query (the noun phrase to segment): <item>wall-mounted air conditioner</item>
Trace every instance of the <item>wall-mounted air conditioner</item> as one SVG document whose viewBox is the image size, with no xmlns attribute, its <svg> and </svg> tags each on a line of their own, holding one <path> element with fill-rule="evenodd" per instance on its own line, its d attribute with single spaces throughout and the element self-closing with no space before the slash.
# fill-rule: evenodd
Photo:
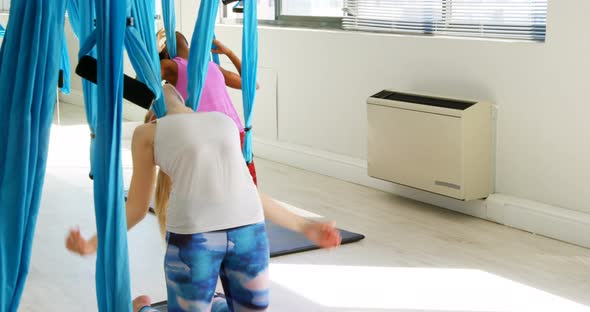
<svg viewBox="0 0 590 312">
<path fill-rule="evenodd" d="M 368 174 L 372 177 L 462 200 L 470 200 L 488 197 L 491 191 L 491 105 L 484 102 L 461 100 L 405 93 L 388 90 L 384 90 L 368 98 Z"/>
</svg>

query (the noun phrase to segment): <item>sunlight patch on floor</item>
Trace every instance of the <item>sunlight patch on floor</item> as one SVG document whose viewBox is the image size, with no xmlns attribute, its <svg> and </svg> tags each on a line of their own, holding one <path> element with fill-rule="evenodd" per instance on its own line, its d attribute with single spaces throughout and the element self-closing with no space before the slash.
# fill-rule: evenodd
<svg viewBox="0 0 590 312">
<path fill-rule="evenodd" d="M 307 299 L 327 307 L 337 308 L 380 309 L 397 309 L 407 311 L 461 311 L 484 312 L 517 311 L 577 312 L 590 311 L 589 307 L 520 283 L 484 271 L 467 269 L 411 268 L 321 265 L 271 264 L 271 281 L 284 287 Z"/>
</svg>

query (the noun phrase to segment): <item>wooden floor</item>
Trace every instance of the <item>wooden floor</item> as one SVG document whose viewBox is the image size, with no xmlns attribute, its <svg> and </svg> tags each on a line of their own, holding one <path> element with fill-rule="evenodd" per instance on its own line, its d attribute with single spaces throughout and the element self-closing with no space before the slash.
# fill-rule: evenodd
<svg viewBox="0 0 590 312">
<path fill-rule="evenodd" d="M 271 311 L 299 312 L 318 311 L 369 311 L 485 312 L 514 311 L 590 311 L 590 250 L 542 237 L 371 189 L 257 158 L 256 165 L 258 170 L 261 190 L 282 201 L 337 221 L 340 227 L 365 234 L 366 240 L 329 251 L 315 251 L 275 258 L 271 262 Z M 54 127 L 41 209 L 38 220 L 30 273 L 19 311 L 96 311 L 94 287 L 94 257 L 82 258 L 71 255 L 62 246 L 68 227 L 79 224 L 89 236 L 94 230 L 91 183 L 87 177 L 88 169 L 87 133 L 84 125 L 68 122 L 68 126 Z M 129 233 L 132 295 L 149 294 L 155 300 L 165 299 L 165 287 L 163 275 L 163 248 L 154 217 L 150 217 Z M 129 150 L 124 148 L 125 176 L 130 174 Z"/>
</svg>

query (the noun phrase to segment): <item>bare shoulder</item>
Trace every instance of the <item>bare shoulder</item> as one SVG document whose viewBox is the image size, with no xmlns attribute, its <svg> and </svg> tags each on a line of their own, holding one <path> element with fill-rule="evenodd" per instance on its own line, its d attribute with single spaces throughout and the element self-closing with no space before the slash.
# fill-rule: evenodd
<svg viewBox="0 0 590 312">
<path fill-rule="evenodd" d="M 162 69 L 166 69 L 171 70 L 169 69 L 174 69 L 178 66 L 176 64 L 173 60 L 169 59 L 164 59 L 160 61 L 160 64 Z"/>
<path fill-rule="evenodd" d="M 161 72 L 162 78 L 174 84 L 176 84 L 178 72 L 178 65 L 174 61 L 169 59 L 165 59 L 160 61 Z"/>
<path fill-rule="evenodd" d="M 134 146 L 149 146 L 153 145 L 155 135 L 156 127 L 157 127 L 156 123 L 147 123 L 137 127 L 134 131 L 133 137 L 132 141 Z"/>
<path fill-rule="evenodd" d="M 166 59 L 160 61 L 160 67 L 162 71 L 162 72 L 166 72 L 172 74 L 178 71 L 178 65 L 172 60 Z"/>
</svg>

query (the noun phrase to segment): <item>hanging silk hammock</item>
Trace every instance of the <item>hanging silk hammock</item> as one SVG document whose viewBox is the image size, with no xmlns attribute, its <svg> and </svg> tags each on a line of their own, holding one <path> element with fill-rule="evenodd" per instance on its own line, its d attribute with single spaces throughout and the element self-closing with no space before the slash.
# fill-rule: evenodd
<svg viewBox="0 0 590 312">
<path fill-rule="evenodd" d="M 61 86 L 60 87 L 60 91 L 65 94 L 70 94 L 70 65 L 68 52 L 67 47 L 67 43 L 65 39 L 65 32 L 63 32 L 62 39 L 62 51 L 60 67 L 60 78 L 59 76 Z M 0 24 L 0 39 L 4 37 L 6 31 L 4 27 Z"/>
<path fill-rule="evenodd" d="M 127 29 L 136 35 L 135 45 L 131 42 L 126 41 L 127 50 L 135 70 L 138 75 L 140 81 L 144 82 L 152 90 L 156 97 L 155 102 L 152 107 L 156 115 L 160 117 L 165 115 L 166 110 L 161 84 L 160 64 L 156 39 L 155 34 L 156 33 L 154 20 L 155 12 L 155 2 L 142 0 L 131 0 L 132 7 L 132 11 L 131 15 L 134 19 L 134 27 Z M 137 57 L 142 53 L 143 57 Z M 133 45 L 134 49 L 129 48 Z"/>
<path fill-rule="evenodd" d="M 162 8 L 164 24 L 164 28 L 166 33 L 167 48 L 170 58 L 173 58 L 177 56 L 176 45 L 176 20 L 175 11 L 174 0 L 162 0 Z"/>
<path fill-rule="evenodd" d="M 245 137 L 243 151 L 247 163 L 252 162 L 253 155 L 252 152 L 252 115 L 255 102 L 258 59 L 258 52 L 257 9 L 256 7 L 257 1 L 247 1 L 243 4 L 244 8 L 243 35 L 242 44 L 242 93 L 244 117 Z"/>
<path fill-rule="evenodd" d="M 32 0 L 30 1 L 13 1 L 10 10 L 10 17 L 0 53 L 0 112 L 0 155 L 0 311 L 17 311 L 27 275 L 30 261 L 32 244 L 45 173 L 50 130 L 56 98 L 56 91 L 62 46 L 60 33 L 64 30 L 65 0 Z"/>
<path fill-rule="evenodd" d="M 191 42 L 191 47 L 189 55 L 188 70 L 188 80 L 187 91 L 188 95 L 187 104 L 196 112 L 200 101 L 208 67 L 208 63 L 210 59 L 210 53 L 209 48 L 213 39 L 213 35 L 219 1 L 201 1 L 200 7 Z"/>
<path fill-rule="evenodd" d="M 79 40 L 80 45 L 80 49 L 82 49 L 82 45 L 92 34 L 94 30 L 95 9 L 94 8 L 94 0 L 69 0 L 67 10 L 70 24 L 74 33 Z M 88 125 L 90 130 L 90 165 L 91 163 L 90 175 L 92 178 L 92 160 L 94 153 L 94 141 L 96 125 L 97 89 L 95 85 L 85 80 L 82 80 L 82 86 L 86 116 Z M 87 53 L 92 56 L 96 56 L 96 52 L 93 50 Z M 78 58 L 82 57 L 79 53 Z"/>
<path fill-rule="evenodd" d="M 100 311 L 128 311 L 130 307 L 129 275 L 127 251 L 125 211 L 122 190 L 121 160 L 120 151 L 122 99 L 122 50 L 125 46 L 139 80 L 145 83 L 156 96 L 156 101 L 153 106 L 157 115 L 165 115 L 165 109 L 160 82 L 160 72 L 153 19 L 155 15 L 155 4 L 149 1 L 133 0 L 128 3 L 112 0 L 111 3 L 96 2 L 96 31 L 86 39 L 80 50 L 80 56 L 90 54 L 96 44 L 98 68 L 97 82 L 98 88 L 98 104 L 102 109 L 96 110 L 96 135 L 92 159 L 98 244 L 96 279 L 97 297 Z"/>
<path fill-rule="evenodd" d="M 60 66 L 60 78 L 61 82 L 60 91 L 64 94 L 70 94 L 70 63 L 65 32 L 66 31 L 62 31 L 62 48 Z"/>
<path fill-rule="evenodd" d="M 123 76 L 123 47 L 128 9 L 126 1 L 113 0 L 95 1 L 96 17 L 96 30 L 85 42 L 80 52 L 85 54 L 90 52 L 96 42 L 98 67 L 97 72 L 97 101 L 95 138 L 92 162 L 92 170 L 94 178 L 94 197 L 98 245 L 96 263 L 96 286 L 98 311 L 131 311 L 131 304 L 125 211 L 122 191 L 123 185 L 120 150 Z M 89 5 L 82 0 L 78 4 L 82 7 Z"/>
</svg>

